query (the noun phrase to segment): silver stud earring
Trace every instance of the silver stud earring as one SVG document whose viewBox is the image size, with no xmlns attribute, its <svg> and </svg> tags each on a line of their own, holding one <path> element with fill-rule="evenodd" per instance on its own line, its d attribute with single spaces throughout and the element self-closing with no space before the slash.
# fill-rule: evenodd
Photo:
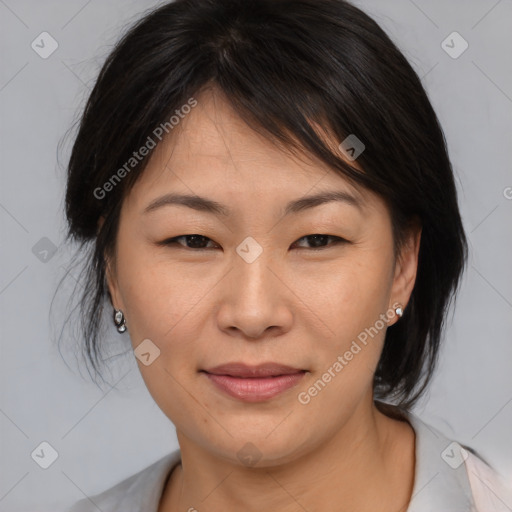
<svg viewBox="0 0 512 512">
<path fill-rule="evenodd" d="M 395 308 L 395 312 L 398 317 L 402 317 L 403 315 L 403 311 L 402 306 L 401 308 L 400 306 Z"/>
<path fill-rule="evenodd" d="M 119 333 L 123 333 L 125 332 L 127 328 L 125 318 L 123 313 L 122 310 L 118 310 L 114 308 L 114 312 L 113 316 L 114 322 L 116 326 Z"/>
</svg>

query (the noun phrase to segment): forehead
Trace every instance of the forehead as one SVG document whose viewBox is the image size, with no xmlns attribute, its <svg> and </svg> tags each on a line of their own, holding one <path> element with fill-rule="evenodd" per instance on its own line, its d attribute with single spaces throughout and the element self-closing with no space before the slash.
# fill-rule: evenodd
<svg viewBox="0 0 512 512">
<path fill-rule="evenodd" d="M 163 141 L 157 145 L 143 174 L 130 194 L 139 206 L 157 193 L 176 190 L 190 194 L 211 195 L 212 190 L 224 196 L 247 195 L 253 197 L 291 197 L 295 198 L 307 194 L 315 188 L 343 190 L 363 200 L 367 194 L 314 156 L 303 153 L 294 155 L 288 150 L 273 143 L 250 127 L 242 120 L 222 94 L 214 89 L 208 89 L 195 97 L 197 105 L 186 114 Z"/>
<path fill-rule="evenodd" d="M 177 131 L 171 134 L 160 146 L 161 159 L 166 157 L 176 164 L 186 164 L 201 158 L 214 159 L 220 164 L 224 163 L 228 167 L 237 163 L 254 162 L 265 163 L 265 167 L 278 168 L 284 170 L 292 165 L 295 171 L 301 170 L 312 175 L 325 172 L 329 170 L 325 164 L 311 155 L 292 155 L 288 148 L 281 147 L 253 129 L 241 118 L 221 92 L 216 89 L 207 89 L 197 96 L 197 106 L 181 120 Z"/>
</svg>

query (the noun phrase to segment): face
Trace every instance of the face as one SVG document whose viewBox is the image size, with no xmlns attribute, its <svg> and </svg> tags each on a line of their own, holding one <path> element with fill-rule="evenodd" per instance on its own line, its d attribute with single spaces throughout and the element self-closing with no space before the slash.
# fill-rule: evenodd
<svg viewBox="0 0 512 512">
<path fill-rule="evenodd" d="M 258 449 L 261 463 L 273 464 L 290 460 L 312 449 L 348 423 L 363 406 L 371 406 L 372 379 L 382 348 L 386 327 L 396 322 L 393 303 L 407 304 L 415 279 L 419 234 L 411 235 L 400 260 L 394 261 L 391 222 L 385 203 L 374 193 L 357 189 L 318 160 L 291 156 L 254 132 L 239 119 L 219 93 L 209 91 L 197 97 L 198 103 L 173 133 L 156 148 L 143 175 L 125 199 L 121 211 L 115 261 L 108 267 L 107 278 L 114 306 L 123 310 L 134 350 L 149 354 L 137 361 L 144 380 L 156 403 L 175 425 L 179 435 L 211 453 L 240 464 L 237 454 L 250 442 Z M 203 370 L 234 361 L 252 365 L 274 362 L 304 371 L 293 386 L 267 399 L 236 398 L 221 390 Z M 168 194 L 197 195 L 223 205 L 223 213 L 166 201 L 154 202 Z M 287 210 L 289 203 L 326 192 L 353 199 L 300 204 Z"/>
</svg>

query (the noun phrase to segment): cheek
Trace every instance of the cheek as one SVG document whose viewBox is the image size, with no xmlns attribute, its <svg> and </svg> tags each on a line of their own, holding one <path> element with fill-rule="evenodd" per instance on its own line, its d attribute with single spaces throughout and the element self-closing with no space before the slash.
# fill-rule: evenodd
<svg viewBox="0 0 512 512">
<path fill-rule="evenodd" d="M 371 387 L 375 370 L 380 356 L 388 322 L 391 318 L 388 309 L 390 286 L 390 270 L 392 251 L 390 247 L 377 249 L 373 247 L 366 249 L 360 247 L 349 256 L 337 260 L 325 273 L 305 276 L 301 279 L 301 288 L 298 292 L 312 301 L 308 304 L 318 317 L 319 330 L 312 334 L 317 350 L 317 364 L 309 381 L 301 390 L 304 394 L 300 403 L 310 402 L 307 406 L 311 414 L 316 408 L 319 414 L 327 415 L 333 421 L 354 408 Z M 325 403 L 336 404 L 336 407 L 326 407 Z"/>
<path fill-rule="evenodd" d="M 313 289 L 311 308 L 318 313 L 320 329 L 312 335 L 315 340 L 316 362 L 313 373 L 298 393 L 298 402 L 309 415 L 323 417 L 326 425 L 336 426 L 345 421 L 371 390 L 375 371 L 381 353 L 387 325 L 386 318 L 389 282 L 387 267 L 373 257 L 365 257 L 359 252 L 357 260 L 338 263 L 330 278 L 318 280 L 318 276 L 311 276 L 303 281 L 304 287 L 302 292 Z"/>
<path fill-rule="evenodd" d="M 197 363 L 200 359 L 198 352 L 201 348 L 200 339 L 202 319 L 196 314 L 207 290 L 213 286 L 201 279 L 195 279 L 182 272 L 170 271 L 169 264 L 136 254 L 127 254 L 122 264 L 126 272 L 122 274 L 124 281 L 120 278 L 126 312 L 129 334 L 135 354 L 142 351 L 139 347 L 149 347 L 143 352 L 150 352 L 151 362 L 147 365 L 137 357 L 137 363 L 142 377 L 149 392 L 160 408 L 172 421 L 176 421 L 180 424 L 190 422 L 189 428 L 202 424 L 207 416 L 201 407 L 196 407 L 197 403 L 191 399 L 191 392 L 197 385 Z M 153 359 L 153 353 L 159 354 Z"/>
<path fill-rule="evenodd" d="M 293 290 L 308 307 L 304 309 L 305 314 L 310 309 L 309 317 L 316 320 L 315 325 L 331 347 L 341 349 L 366 328 L 371 327 L 388 308 L 389 294 L 391 288 L 389 263 L 385 251 L 380 252 L 370 249 L 358 248 L 346 256 L 336 259 L 330 264 L 320 264 L 317 271 L 303 272 L 299 279 L 295 279 Z"/>
<path fill-rule="evenodd" d="M 179 398 L 182 389 L 193 389 L 199 362 L 209 338 L 205 335 L 208 321 L 211 325 L 212 292 L 225 272 L 221 269 L 217 272 L 212 272 L 211 266 L 205 265 L 201 269 L 199 265 L 171 263 L 164 252 L 160 253 L 128 250 L 120 261 L 120 279 L 129 333 L 133 347 L 137 353 L 137 347 L 145 340 L 149 339 L 157 347 L 158 357 L 148 367 L 138 361 L 139 368 L 149 390 L 155 400 L 164 410 L 179 414 L 179 404 L 186 405 L 188 396 L 183 395 L 183 401 Z M 170 396 L 174 396 L 173 401 L 168 402 Z"/>
<path fill-rule="evenodd" d="M 156 252 L 153 248 L 146 247 L 141 244 L 136 250 L 133 245 L 123 244 L 124 252 L 119 251 L 118 265 L 119 271 L 119 283 L 127 321 L 134 346 L 142 339 L 147 338 L 153 339 L 160 344 L 164 343 L 168 337 L 172 337 L 177 327 L 187 323 L 182 321 L 191 311 L 204 293 L 205 287 L 209 285 L 199 277 L 195 278 L 176 265 L 171 265 L 163 251 Z"/>
</svg>

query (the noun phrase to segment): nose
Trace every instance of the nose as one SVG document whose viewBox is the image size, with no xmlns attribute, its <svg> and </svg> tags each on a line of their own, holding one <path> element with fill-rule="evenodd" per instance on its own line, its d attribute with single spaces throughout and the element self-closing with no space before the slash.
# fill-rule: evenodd
<svg viewBox="0 0 512 512">
<path fill-rule="evenodd" d="M 275 263 L 266 255 L 271 253 L 264 250 L 255 261 L 249 262 L 237 255 L 233 260 L 233 267 L 226 277 L 217 318 L 218 325 L 221 330 L 230 334 L 252 339 L 260 339 L 270 336 L 275 336 L 285 333 L 291 328 L 293 317 L 291 306 L 292 293 L 286 285 Z"/>
</svg>

